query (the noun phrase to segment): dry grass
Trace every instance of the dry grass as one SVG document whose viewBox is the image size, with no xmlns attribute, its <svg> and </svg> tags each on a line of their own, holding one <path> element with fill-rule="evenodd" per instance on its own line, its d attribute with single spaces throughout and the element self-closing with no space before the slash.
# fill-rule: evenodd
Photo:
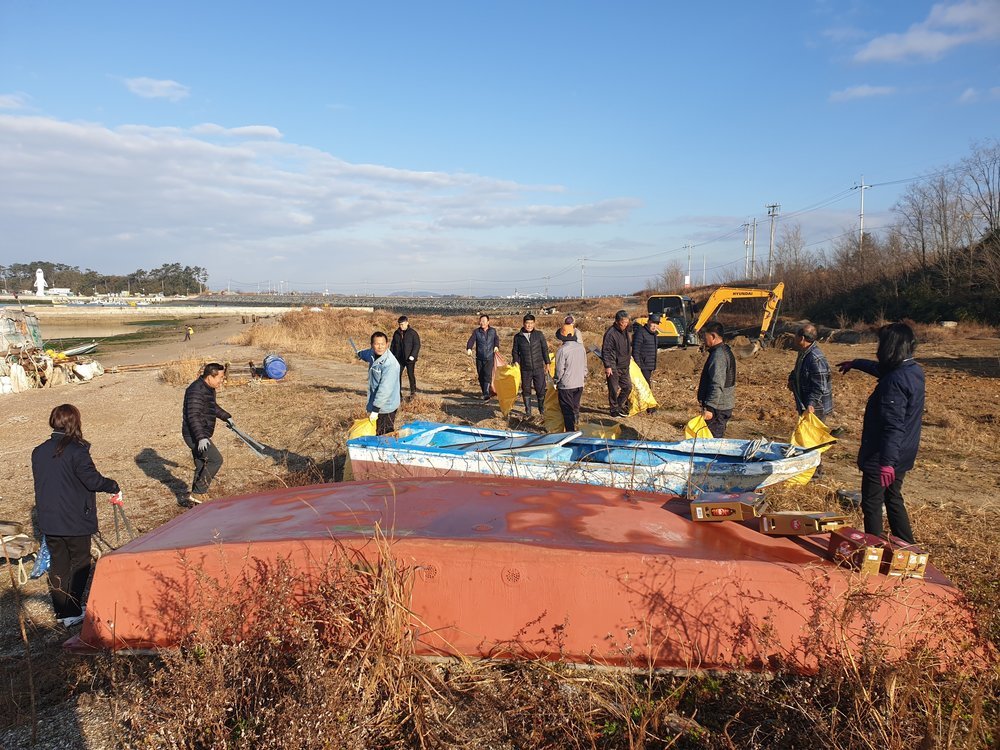
<svg viewBox="0 0 1000 750">
<path fill-rule="evenodd" d="M 186 359 L 173 362 L 168 364 L 161 369 L 159 375 L 160 380 L 166 384 L 178 386 L 187 386 L 200 376 L 206 363 L 196 359 Z"/>
<path fill-rule="evenodd" d="M 184 603 L 185 616 L 215 621 L 182 649 L 146 663 L 118 658 L 73 666 L 58 650 L 58 633 L 51 633 L 33 661 L 42 714 L 74 693 L 113 703 L 112 721 L 122 746 L 200 747 L 765 748 L 987 748 L 1000 743 L 1000 691 L 996 668 L 972 676 L 936 671 L 937 656 L 917 647 L 906 662 L 886 663 L 874 628 L 861 658 L 851 660 L 831 646 L 834 625 L 848 615 L 862 618 L 876 602 L 857 596 L 813 604 L 817 644 L 831 654 L 818 676 L 793 675 L 776 664 L 773 674 L 688 675 L 592 671 L 547 662 L 430 664 L 413 656 L 405 617 L 410 572 L 391 559 L 389 547 L 375 564 L 352 569 L 329 560 L 318 589 L 324 596 L 300 597 L 303 572 L 272 564 L 247 581 L 276 605 L 245 623 L 250 610 L 216 611 L 208 584 L 204 603 Z M 994 447 L 1000 440 L 1000 361 L 966 340 L 984 333 L 962 323 L 958 329 L 918 329 L 920 356 L 928 376 L 928 406 L 918 467 L 907 477 L 907 502 L 919 540 L 931 553 L 931 562 L 954 580 L 974 609 L 979 635 L 1000 646 L 1000 511 L 995 501 L 1000 473 Z M 305 377 L 263 385 L 228 380 L 220 399 L 254 437 L 281 449 L 277 465 L 224 471 L 220 479 L 231 492 L 332 481 L 343 467 L 346 429 L 363 411 L 365 374 L 346 341 L 349 335 L 362 348 L 373 330 L 394 331 L 396 313 L 331 311 L 289 313 L 278 325 L 263 321 L 247 331 L 243 340 L 265 349 L 357 366 L 340 378 L 311 382 Z M 424 343 L 417 374 L 422 393 L 402 405 L 398 421 L 419 418 L 501 427 L 509 422 L 475 399 L 475 372 L 463 349 L 476 317 L 410 316 Z M 838 419 L 849 435 L 823 457 L 828 477 L 805 487 L 773 489 L 768 496 L 774 509 L 842 510 L 833 490 L 858 484 L 853 466 L 864 403 L 875 381 L 854 373 L 834 379 Z M 739 364 L 737 413 L 730 429 L 735 437 L 788 436 L 794 423 L 784 382 L 793 353 L 769 350 Z M 676 439 L 695 406 L 692 397 L 702 360 L 696 350 L 662 352 L 654 389 L 662 409 L 628 420 L 629 431 L 653 439 Z M 616 308 L 638 309 L 622 300 L 600 300 L 538 320 L 548 337 L 568 311 L 577 316 L 588 346 L 596 345 Z M 23 721 L 27 695 L 24 659 L 4 661 L 1 713 L 8 722 Z M 585 389 L 584 419 L 605 415 L 603 382 L 595 370 Z M 191 360 L 165 369 L 164 381 L 182 388 L 198 376 L 202 362 Z M 823 345 L 831 361 L 874 356 L 874 345 Z M 520 318 L 495 318 L 506 354 Z M 856 526 L 862 523 L 857 510 L 846 509 Z M 232 638 L 246 626 L 253 638 Z"/>
</svg>

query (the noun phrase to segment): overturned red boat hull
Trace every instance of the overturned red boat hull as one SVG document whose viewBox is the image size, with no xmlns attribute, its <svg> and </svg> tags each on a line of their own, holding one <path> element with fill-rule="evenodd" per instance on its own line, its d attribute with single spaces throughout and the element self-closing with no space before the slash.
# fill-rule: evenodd
<svg viewBox="0 0 1000 750">
<path fill-rule="evenodd" d="M 256 564 L 284 559 L 299 568 L 321 565 L 331 554 L 376 558 L 385 547 L 374 540 L 384 533 L 392 557 L 413 571 L 411 611 L 416 653 L 427 655 L 531 657 L 618 666 L 765 669 L 777 663 L 807 672 L 838 651 L 860 649 L 874 620 L 887 658 L 903 658 L 917 640 L 957 653 L 975 630 L 957 588 L 931 568 L 925 580 L 902 580 L 843 571 L 823 558 L 828 537 L 771 538 L 742 523 L 692 523 L 686 503 L 660 496 L 592 486 L 482 477 L 359 482 L 278 490 L 203 504 L 99 560 L 81 634 L 70 646 L 103 649 L 144 649 L 174 646 L 190 633 L 188 622 L 172 617 L 172 603 L 210 579 L 235 603 L 253 594 L 235 582 Z M 855 612 L 858 595 L 865 597 L 865 607 Z"/>
</svg>

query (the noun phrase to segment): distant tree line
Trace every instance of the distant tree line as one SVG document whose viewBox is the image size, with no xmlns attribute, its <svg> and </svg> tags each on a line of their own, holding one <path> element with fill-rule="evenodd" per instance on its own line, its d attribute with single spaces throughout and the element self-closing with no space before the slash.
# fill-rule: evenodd
<svg viewBox="0 0 1000 750">
<path fill-rule="evenodd" d="M 780 224 L 775 247 L 773 278 L 785 282 L 784 312 L 831 325 L 906 318 L 922 323 L 951 319 L 1000 324 L 1000 139 L 974 144 L 969 156 L 922 179 L 913 181 L 892 208 L 893 222 L 878 232 L 860 232 L 848 228 L 826 248 L 812 250 L 807 247 L 799 223 Z M 648 283 L 653 290 L 676 291 L 683 284 L 679 264 L 675 262 Z M 756 280 L 766 279 L 766 269 L 757 268 Z M 733 276 L 724 283 L 747 282 Z"/>
<path fill-rule="evenodd" d="M 209 278 L 207 270 L 199 266 L 182 266 L 176 263 L 166 264 L 149 271 L 139 269 L 127 275 L 106 275 L 90 269 L 84 269 L 66 264 L 36 261 L 31 263 L 16 263 L 8 266 L 0 265 L 0 284 L 6 291 L 15 292 L 33 289 L 36 269 L 42 269 L 49 287 L 68 288 L 75 294 L 85 295 L 104 294 L 115 294 L 123 292 L 152 295 L 157 294 L 171 295 L 197 293 L 205 288 Z"/>
</svg>

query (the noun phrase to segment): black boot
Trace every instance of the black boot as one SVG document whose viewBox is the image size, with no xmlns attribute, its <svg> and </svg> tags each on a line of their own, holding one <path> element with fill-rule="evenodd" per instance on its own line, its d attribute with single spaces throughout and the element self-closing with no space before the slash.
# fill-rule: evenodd
<svg viewBox="0 0 1000 750">
<path fill-rule="evenodd" d="M 526 395 L 522 395 L 522 399 L 525 410 L 526 416 L 530 417 L 532 415 L 532 411 L 530 403 L 530 397 Z"/>
<path fill-rule="evenodd" d="M 544 414 L 544 396 L 538 395 L 536 393 L 536 404 L 539 414 Z"/>
</svg>

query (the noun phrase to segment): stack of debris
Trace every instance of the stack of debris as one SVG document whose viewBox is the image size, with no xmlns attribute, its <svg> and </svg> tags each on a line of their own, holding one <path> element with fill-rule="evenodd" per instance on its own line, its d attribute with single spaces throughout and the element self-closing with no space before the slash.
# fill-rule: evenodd
<svg viewBox="0 0 1000 750">
<path fill-rule="evenodd" d="M 90 358 L 81 356 L 56 356 L 44 350 L 38 319 L 33 313 L 17 309 L 5 308 L 0 310 L 0 395 L 22 392 L 31 388 L 60 385 L 70 382 L 86 382 L 105 372 L 100 363 Z"/>
</svg>

